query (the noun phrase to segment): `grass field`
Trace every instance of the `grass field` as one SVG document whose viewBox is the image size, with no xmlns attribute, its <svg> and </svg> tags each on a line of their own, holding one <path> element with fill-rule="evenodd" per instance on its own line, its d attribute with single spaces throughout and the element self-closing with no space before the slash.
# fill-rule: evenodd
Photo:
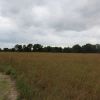
<svg viewBox="0 0 100 100">
<path fill-rule="evenodd" d="M 12 77 L 16 79 L 16 84 L 21 94 L 20 99 L 24 98 L 27 100 L 100 100 L 100 54 L 75 54 L 47 53 L 0 53 L 0 71 L 4 71 L 6 74 L 10 74 Z"/>
</svg>

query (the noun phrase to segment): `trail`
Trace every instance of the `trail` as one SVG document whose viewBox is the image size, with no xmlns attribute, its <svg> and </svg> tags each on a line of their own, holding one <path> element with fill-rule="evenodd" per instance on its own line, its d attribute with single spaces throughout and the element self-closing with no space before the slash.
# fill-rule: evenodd
<svg viewBox="0 0 100 100">
<path fill-rule="evenodd" d="M 0 100 L 17 100 L 18 92 L 16 90 L 15 82 L 7 75 L 3 75 L 5 74 L 0 73 Z"/>
</svg>

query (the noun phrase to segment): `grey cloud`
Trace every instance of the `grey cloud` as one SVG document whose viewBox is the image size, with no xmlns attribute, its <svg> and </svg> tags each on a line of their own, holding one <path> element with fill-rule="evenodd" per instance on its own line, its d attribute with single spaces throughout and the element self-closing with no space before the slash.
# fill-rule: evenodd
<svg viewBox="0 0 100 100">
<path fill-rule="evenodd" d="M 38 0 L 36 3 L 36 0 L 15 0 L 17 1 L 12 0 L 6 1 L 8 0 L 3 0 L 2 16 L 6 16 L 14 18 L 12 19 L 18 22 L 17 23 L 23 27 L 24 25 L 27 26 L 34 25 L 43 26 L 47 26 L 51 28 L 54 28 L 58 30 L 81 30 L 83 28 L 84 30 L 85 26 L 84 21 L 81 16 L 76 10 L 81 8 L 80 5 L 84 5 L 84 2 L 81 3 L 79 0 L 74 1 L 72 0 L 68 1 L 70 0 L 54 0 L 56 1 L 50 0 L 52 1 L 42 0 L 43 1 Z M 34 7 L 36 11 L 37 9 L 37 13 L 33 13 L 32 15 L 32 9 L 34 10 Z M 43 12 L 43 16 L 42 14 Z"/>
<path fill-rule="evenodd" d="M 76 43 L 78 43 L 82 44 L 88 42 L 94 43 L 98 43 L 100 42 L 98 38 L 99 36 L 100 38 L 99 32 L 100 34 L 100 19 L 99 21 L 100 13 L 100 9 L 99 4 L 100 6 L 100 1 L 98 0 L 91 0 L 93 1 L 87 0 L 40 0 L 0 0 L 0 16 L 2 19 L 3 20 L 8 19 L 10 25 L 7 26 L 8 21 L 0 23 L 0 33 L 1 37 L 0 38 L 0 42 L 7 43 L 7 42 L 11 44 L 12 43 L 30 43 L 28 42 L 37 43 L 41 43 L 45 45 L 47 44 L 64 46 L 67 44 L 72 45 Z M 3 29 L 2 27 L 3 25 Z"/>
</svg>

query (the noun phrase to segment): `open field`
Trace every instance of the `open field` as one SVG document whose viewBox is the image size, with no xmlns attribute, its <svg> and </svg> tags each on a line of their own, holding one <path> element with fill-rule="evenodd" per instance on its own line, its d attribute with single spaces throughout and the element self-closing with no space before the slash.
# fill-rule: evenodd
<svg viewBox="0 0 100 100">
<path fill-rule="evenodd" d="M 10 74 L 12 77 L 16 79 L 16 84 L 21 94 L 20 99 L 22 100 L 23 96 L 26 100 L 100 100 L 100 54 L 75 54 L 47 53 L 0 53 L 0 71 L 4 71 L 6 74 Z"/>
</svg>

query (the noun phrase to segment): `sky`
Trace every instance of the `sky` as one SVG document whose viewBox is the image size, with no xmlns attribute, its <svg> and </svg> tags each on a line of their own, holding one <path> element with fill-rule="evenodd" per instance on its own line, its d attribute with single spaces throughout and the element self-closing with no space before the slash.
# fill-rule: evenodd
<svg viewBox="0 0 100 100">
<path fill-rule="evenodd" d="M 65 46 L 73 46 L 74 44 L 78 44 L 82 45 L 87 43 L 98 44 L 100 43 L 100 0 L 0 0 L 0 46 L 1 48 L 6 47 L 12 47 L 16 44 L 26 44 L 31 43 L 35 44 L 38 43 L 43 45 L 60 46 L 64 47 Z"/>
</svg>

